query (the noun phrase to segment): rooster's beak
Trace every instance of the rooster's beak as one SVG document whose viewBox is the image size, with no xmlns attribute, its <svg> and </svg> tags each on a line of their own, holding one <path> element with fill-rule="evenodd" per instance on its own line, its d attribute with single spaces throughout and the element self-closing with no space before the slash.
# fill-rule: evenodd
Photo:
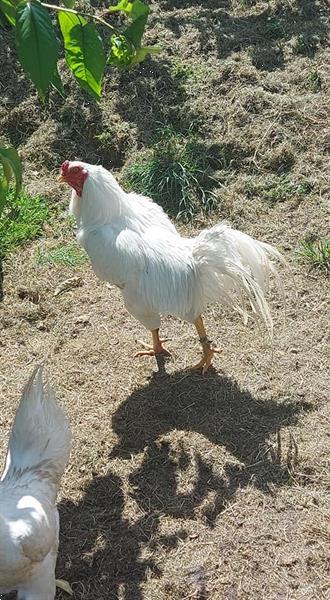
<svg viewBox="0 0 330 600">
<path fill-rule="evenodd" d="M 64 181 L 65 183 L 65 179 L 63 175 L 61 174 L 60 174 L 57 179 L 58 181 L 63 183 Z"/>
</svg>

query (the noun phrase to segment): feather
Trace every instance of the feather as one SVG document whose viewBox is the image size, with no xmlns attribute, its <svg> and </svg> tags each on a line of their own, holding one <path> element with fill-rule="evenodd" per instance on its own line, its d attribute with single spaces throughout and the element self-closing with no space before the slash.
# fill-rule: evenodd
<svg viewBox="0 0 330 600">
<path fill-rule="evenodd" d="M 273 329 L 273 322 L 265 295 L 268 291 L 270 274 L 277 275 L 277 271 L 270 258 L 276 258 L 283 261 L 281 254 L 269 244 L 262 243 L 239 231 L 232 229 L 225 222 L 203 232 L 193 242 L 193 255 L 200 270 L 205 301 L 209 303 L 220 301 L 241 313 L 246 323 L 247 313 L 244 307 L 244 296 L 249 302 L 255 315 L 261 319 L 271 336 Z"/>
<path fill-rule="evenodd" d="M 5 468 L 1 479 L 9 481 L 26 475 L 29 471 L 38 472 L 44 476 L 56 486 L 56 490 L 68 459 L 70 449 L 71 435 L 69 423 L 62 410 L 57 404 L 54 393 L 49 386 L 43 382 L 41 367 L 37 367 L 32 374 L 23 392 L 20 404 L 17 410 L 10 438 Z"/>
</svg>

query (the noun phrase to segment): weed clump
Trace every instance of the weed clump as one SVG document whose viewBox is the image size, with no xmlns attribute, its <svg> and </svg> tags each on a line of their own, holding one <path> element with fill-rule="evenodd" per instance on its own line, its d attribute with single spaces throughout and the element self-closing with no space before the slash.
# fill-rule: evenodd
<svg viewBox="0 0 330 600">
<path fill-rule="evenodd" d="M 320 91 L 322 87 L 322 80 L 321 76 L 317 70 L 313 68 L 310 72 L 307 79 L 306 86 L 310 90 L 315 93 Z"/>
<path fill-rule="evenodd" d="M 281 176 L 270 176 L 262 179 L 262 181 L 256 181 L 252 178 L 249 178 L 244 185 L 244 193 L 249 198 L 258 197 L 265 201 L 275 204 L 279 202 L 283 202 L 294 199 L 301 200 L 309 195 L 312 191 L 314 186 L 312 182 L 308 179 L 297 182 L 285 175 Z"/>
<path fill-rule="evenodd" d="M 134 162 L 129 165 L 124 176 L 125 181 L 131 190 L 149 196 L 173 216 L 184 221 L 189 221 L 197 212 L 206 213 L 216 206 L 216 196 L 212 190 L 216 185 L 216 181 L 212 175 L 215 157 L 210 150 L 198 142 L 196 138 L 175 133 L 170 127 L 161 131 L 162 137 L 150 150 L 145 152 Z"/>
<path fill-rule="evenodd" d="M 298 254 L 305 262 L 309 263 L 312 268 L 317 269 L 324 271 L 330 276 L 330 238 L 318 238 L 314 235 L 310 235 L 304 239 L 299 250 L 298 249 Z"/>
</svg>

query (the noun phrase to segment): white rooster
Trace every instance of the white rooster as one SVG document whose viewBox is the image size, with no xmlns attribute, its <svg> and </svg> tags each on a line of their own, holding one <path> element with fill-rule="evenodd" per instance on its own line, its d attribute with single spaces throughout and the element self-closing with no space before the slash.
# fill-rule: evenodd
<svg viewBox="0 0 330 600">
<path fill-rule="evenodd" d="M 69 422 L 56 402 L 54 395 L 50 388 L 43 383 L 41 369 L 37 368 L 32 375 L 24 391 L 16 415 L 10 438 L 5 468 L 0 483 L 0 592 L 18 591 L 18 600 L 54 600 L 57 584 L 69 592 L 70 588 L 67 582 L 55 581 L 55 568 L 59 539 L 59 516 L 55 503 L 61 477 L 69 456 L 71 441 L 71 434 Z"/>
<path fill-rule="evenodd" d="M 254 315 L 262 319 L 271 335 L 272 331 L 272 320 L 265 295 L 268 288 L 270 272 L 276 273 L 272 258 L 283 260 L 281 254 L 270 245 L 256 240 L 222 223 L 203 231 L 195 238 L 182 238 L 161 207 L 154 203 L 150 199 L 134 193 L 126 193 L 111 174 L 101 166 L 67 160 L 60 167 L 60 180 L 69 184 L 73 189 L 69 211 L 76 217 L 78 230 L 77 239 L 90 257 L 94 271 L 100 279 L 113 283 L 121 289 L 127 310 L 151 331 L 153 342 L 151 349 L 138 352 L 135 356 L 169 354 L 163 346 L 164 340 L 159 338 L 160 315 L 172 315 L 195 324 L 203 350 L 203 358 L 193 369 L 201 369 L 204 373 L 210 367 L 214 353 L 220 352 L 207 337 L 201 314 L 208 304 L 221 302 L 241 312 L 246 322 L 247 312 L 244 306 L 244 297 L 248 300 Z"/>
</svg>

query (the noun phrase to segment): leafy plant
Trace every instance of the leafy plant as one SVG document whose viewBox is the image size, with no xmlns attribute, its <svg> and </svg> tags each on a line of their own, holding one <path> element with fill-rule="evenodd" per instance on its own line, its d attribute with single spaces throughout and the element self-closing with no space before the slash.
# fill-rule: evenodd
<svg viewBox="0 0 330 600">
<path fill-rule="evenodd" d="M 6 202 L 9 185 L 12 179 L 15 178 L 15 197 L 20 192 L 22 181 L 22 169 L 20 159 L 16 150 L 12 147 L 8 147 L 0 146 L 0 162 L 2 166 L 2 175 L 0 171 L 0 218 Z"/>
<path fill-rule="evenodd" d="M 156 143 L 152 150 L 145 153 L 127 168 L 125 176 L 126 182 L 132 190 L 149 196 L 155 201 L 162 205 L 164 209 L 179 219 L 186 221 L 190 219 L 198 212 L 206 213 L 216 205 L 216 196 L 211 190 L 217 185 L 211 174 L 214 156 L 193 137 L 186 138 L 181 135 L 175 134 L 171 128 L 162 129 L 162 139 Z"/>
<path fill-rule="evenodd" d="M 0 0 L 0 12 L 14 29 L 18 57 L 26 74 L 36 86 L 39 96 L 44 99 L 51 85 L 63 96 L 64 90 L 57 66 L 59 55 L 59 46 L 57 32 L 53 25 L 51 11 L 57 12 L 59 28 L 62 38 L 66 63 L 81 87 L 86 90 L 96 99 L 100 99 L 103 75 L 106 63 L 122 68 L 130 67 L 144 60 L 148 54 L 157 53 L 158 47 L 142 46 L 142 40 L 150 10 L 150 6 L 139 0 L 121 0 L 115 5 L 105 9 L 102 17 L 98 14 L 73 9 L 74 0 L 62 0 L 63 7 L 35 0 Z M 120 29 L 109 23 L 104 17 L 118 12 L 124 14 L 129 23 Z M 111 31 L 104 43 L 95 25 L 101 25 L 103 31 Z"/>
<path fill-rule="evenodd" d="M 48 250 L 38 249 L 36 257 L 36 261 L 38 265 L 60 265 L 69 267 L 73 267 L 78 266 L 84 264 L 88 260 L 87 256 L 78 246 L 74 245 L 62 245 L 55 248 Z"/>
<path fill-rule="evenodd" d="M 330 239 L 322 238 L 324 239 L 319 239 L 315 236 L 309 236 L 302 242 L 301 247 L 298 251 L 299 255 L 314 268 L 317 268 L 323 270 L 330 275 Z"/>
<path fill-rule="evenodd" d="M 3 274 L 2 265 L 5 252 L 6 237 L 7 232 L 5 227 L 1 230 L 5 220 L 4 218 L 5 210 L 8 204 L 9 196 L 8 192 L 10 183 L 13 178 L 15 179 L 15 189 L 12 193 L 14 201 L 21 190 L 22 180 L 22 169 L 20 159 L 16 150 L 12 147 L 8 147 L 0 146 L 0 227 L 0 301 L 3 296 Z"/>
</svg>

